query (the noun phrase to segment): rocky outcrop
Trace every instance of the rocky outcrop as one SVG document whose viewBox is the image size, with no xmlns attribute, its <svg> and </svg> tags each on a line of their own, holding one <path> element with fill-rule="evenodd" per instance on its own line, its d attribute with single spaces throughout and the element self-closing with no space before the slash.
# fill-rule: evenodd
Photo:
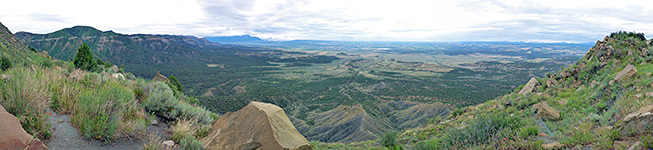
<svg viewBox="0 0 653 150">
<path fill-rule="evenodd" d="M 539 102 L 541 103 L 534 104 L 532 107 L 535 111 L 537 115 L 538 116 L 544 119 L 552 120 L 556 120 L 560 118 L 560 112 L 546 103 L 547 102 Z"/>
<path fill-rule="evenodd" d="M 285 114 L 284 110 L 277 106 L 272 104 L 257 102 L 251 102 L 247 106 L 235 112 L 225 114 L 218 119 L 213 126 L 210 134 L 201 140 L 205 149 L 225 150 L 240 149 L 246 149 L 279 150 L 283 149 L 292 150 L 309 150 L 311 147 L 305 137 L 298 132 Z"/>
<path fill-rule="evenodd" d="M 153 81 L 154 81 L 168 82 L 169 84 L 170 80 L 168 78 L 163 75 L 160 74 L 160 71 L 157 71 L 156 75 L 154 76 Z"/>
<path fill-rule="evenodd" d="M 643 107 L 639 109 L 639 111 L 629 114 L 622 120 L 622 123 L 617 126 L 617 129 L 621 132 L 621 136 L 626 136 L 632 134 L 638 134 L 643 133 L 649 131 L 653 128 L 653 105 L 649 105 Z"/>
<path fill-rule="evenodd" d="M 637 75 L 638 72 L 632 64 L 629 64 L 621 71 L 617 74 L 613 80 L 614 82 L 618 82 L 628 77 L 629 77 Z"/>
<path fill-rule="evenodd" d="M 0 105 L 0 150 L 12 150 L 14 149 L 21 150 L 25 149 L 30 150 L 45 150 L 48 148 L 43 145 L 39 139 L 32 136 L 25 132 L 21 125 L 19 121 L 14 115 L 10 114 Z"/>
<path fill-rule="evenodd" d="M 537 87 L 541 85 L 540 84 L 537 80 L 536 78 L 531 78 L 527 84 L 520 90 L 519 94 L 523 94 L 522 95 L 534 92 L 535 90 L 536 92 Z"/>
<path fill-rule="evenodd" d="M 546 82 L 547 87 L 549 88 L 559 84 L 557 80 L 552 76 L 548 78 Z"/>
</svg>

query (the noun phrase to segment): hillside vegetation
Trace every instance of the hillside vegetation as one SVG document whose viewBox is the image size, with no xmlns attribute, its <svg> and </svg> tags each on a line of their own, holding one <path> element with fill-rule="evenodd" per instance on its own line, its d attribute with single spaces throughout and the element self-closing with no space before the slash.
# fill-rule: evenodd
<svg viewBox="0 0 653 150">
<path fill-rule="evenodd" d="M 544 78 L 539 78 L 517 88 L 513 92 L 478 105 L 461 108 L 454 111 L 448 116 L 424 127 L 406 130 L 393 141 L 404 148 L 413 149 L 567 149 L 647 149 L 653 148 L 653 124 L 651 124 L 653 108 L 653 64 L 653 46 L 650 40 L 646 40 L 642 33 L 616 32 L 596 43 L 580 60 L 556 73 L 549 74 Z M 379 145 L 373 144 L 365 146 L 361 143 L 343 144 L 317 144 L 316 149 L 361 148 L 376 145 L 378 149 L 384 141 L 379 141 Z"/>
<path fill-rule="evenodd" d="M 182 148 L 194 149 L 201 146 L 197 140 L 208 133 L 209 126 L 218 116 L 198 106 L 196 101 L 180 92 L 172 84 L 140 78 L 136 78 L 133 74 L 124 72 L 115 66 L 97 64 L 86 44 L 80 45 L 78 58 L 75 63 L 53 59 L 45 53 L 38 53 L 29 49 L 25 44 L 15 38 L 5 27 L 0 25 L 0 45 L 2 45 L 2 65 L 9 64 L 0 71 L 1 77 L 0 82 L 0 104 L 10 113 L 17 117 L 26 132 L 42 140 L 49 139 L 55 129 L 50 126 L 54 123 L 49 120 L 53 112 L 70 116 L 72 124 L 78 128 L 80 134 L 90 139 L 110 143 L 122 138 L 147 140 L 148 135 L 153 134 L 145 132 L 147 127 L 159 118 L 163 121 L 172 124 L 172 134 L 170 138 L 180 144 Z M 161 141 L 151 141 L 152 143 L 146 146 L 150 148 L 162 148 Z"/>
</svg>

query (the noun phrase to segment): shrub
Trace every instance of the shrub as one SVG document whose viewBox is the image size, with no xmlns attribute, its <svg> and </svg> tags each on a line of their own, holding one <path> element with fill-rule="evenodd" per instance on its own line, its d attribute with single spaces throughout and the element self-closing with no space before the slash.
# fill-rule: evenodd
<svg viewBox="0 0 653 150">
<path fill-rule="evenodd" d="M 202 144 L 198 141 L 192 136 L 189 135 L 180 140 L 179 144 L 183 149 L 188 150 L 198 150 L 202 149 Z"/>
<path fill-rule="evenodd" d="M 127 102 L 133 100 L 133 93 L 127 88 L 113 84 L 109 84 L 96 90 L 85 91 L 79 96 L 75 114 L 72 117 L 71 121 L 79 127 L 80 131 L 84 136 L 95 139 L 110 140 L 114 138 L 114 136 L 118 131 L 118 127 L 122 120 L 124 108 L 126 107 Z"/>
<path fill-rule="evenodd" d="M 390 131 L 385 133 L 381 140 L 381 145 L 388 148 L 392 148 L 396 146 L 397 133 L 392 131 Z"/>
<path fill-rule="evenodd" d="M 190 119 L 194 119 L 202 123 L 208 123 L 212 122 L 213 118 L 211 117 L 211 113 L 204 109 L 190 105 L 180 101 L 174 96 L 172 91 L 168 85 L 162 82 L 155 82 L 148 85 L 147 88 L 150 93 L 150 95 L 144 103 L 145 107 L 148 110 L 168 120 L 174 120 L 178 118 L 182 117 Z"/>
<path fill-rule="evenodd" d="M 595 141 L 595 136 L 592 131 L 593 127 L 593 125 L 591 122 L 587 122 L 579 125 L 575 127 L 571 127 L 571 136 L 567 137 L 568 138 L 563 141 L 563 144 L 568 145 L 576 145 L 580 144 L 583 145 L 591 143 Z"/>
<path fill-rule="evenodd" d="M 8 69 L 12 67 L 12 63 L 8 58 L 4 57 L 3 57 L 1 58 L 0 59 L 0 69 L 2 69 L 2 71 L 8 70 Z"/>
<path fill-rule="evenodd" d="M 140 102 L 141 102 L 147 99 L 147 95 L 146 95 L 145 91 L 144 91 L 141 89 L 137 87 L 133 90 L 135 98 Z"/>
<path fill-rule="evenodd" d="M 50 59 L 43 59 L 40 64 L 40 66 L 48 68 L 52 66 L 53 63 L 52 62 Z"/>
<path fill-rule="evenodd" d="M 426 141 L 422 141 L 418 143 L 417 143 L 413 149 L 416 150 L 436 150 L 441 147 L 438 141 L 432 140 L 424 140 Z"/>
<path fill-rule="evenodd" d="M 183 89 L 181 84 L 178 80 L 174 75 L 171 75 L 169 78 L 170 81 L 172 85 L 176 87 L 177 90 L 182 91 L 182 89 Z"/>
<path fill-rule="evenodd" d="M 140 148 L 143 150 L 166 150 L 166 148 L 164 144 L 163 146 L 163 142 L 160 137 L 156 136 L 156 134 L 150 134 L 149 137 L 149 142 L 144 144 L 143 147 Z"/>
<path fill-rule="evenodd" d="M 78 50 L 74 59 L 73 62 L 76 68 L 80 68 L 80 69 L 92 71 L 97 67 L 97 63 L 92 54 L 89 47 L 84 42 Z"/>
<path fill-rule="evenodd" d="M 532 126 L 530 127 L 521 128 L 520 133 L 519 131 L 519 136 L 522 138 L 526 138 L 532 135 L 537 135 L 539 131 L 538 131 L 537 127 Z"/>
<path fill-rule="evenodd" d="M 16 116 L 20 121 L 23 128 L 28 133 L 39 138 L 48 138 L 51 134 L 49 130 L 50 126 L 48 123 L 48 116 L 45 109 L 49 106 L 49 95 L 42 80 L 39 79 L 38 70 L 35 73 L 24 68 L 15 68 L 6 72 L 14 77 L 8 79 L 4 82 L 0 82 L 0 102 L 7 112 Z"/>
</svg>

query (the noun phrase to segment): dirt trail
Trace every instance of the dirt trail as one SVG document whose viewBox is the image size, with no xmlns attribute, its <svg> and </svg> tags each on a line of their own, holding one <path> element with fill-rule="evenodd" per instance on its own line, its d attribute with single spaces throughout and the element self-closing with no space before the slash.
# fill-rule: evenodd
<svg viewBox="0 0 653 150">
<path fill-rule="evenodd" d="M 107 143 L 95 140 L 90 139 L 80 135 L 78 129 L 71 125 L 70 116 L 66 115 L 60 115 L 52 112 L 53 117 L 50 117 L 50 122 L 53 128 L 52 137 L 46 142 L 46 146 L 51 150 L 85 150 L 89 149 L 98 150 L 132 150 L 141 149 L 148 139 L 143 139 L 143 140 L 123 138 L 117 140 L 110 143 Z M 161 123 L 158 125 L 151 125 L 146 129 L 146 133 L 155 133 L 163 139 L 167 138 L 164 133 L 169 127 L 167 124 Z"/>
</svg>

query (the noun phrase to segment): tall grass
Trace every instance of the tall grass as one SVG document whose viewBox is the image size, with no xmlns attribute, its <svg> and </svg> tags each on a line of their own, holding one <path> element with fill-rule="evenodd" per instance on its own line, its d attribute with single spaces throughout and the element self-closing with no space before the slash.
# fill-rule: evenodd
<svg viewBox="0 0 653 150">
<path fill-rule="evenodd" d="M 49 116 L 46 113 L 46 109 L 49 105 L 49 100 L 50 96 L 47 92 L 46 86 L 41 77 L 43 70 L 39 69 L 32 71 L 29 69 L 20 67 L 16 67 L 8 70 L 4 73 L 13 76 L 8 79 L 0 80 L 0 100 L 0 104 L 10 113 L 16 116 L 20 121 L 23 128 L 30 134 L 36 137 L 43 138 L 49 138 L 50 134 L 48 120 Z"/>
<path fill-rule="evenodd" d="M 518 127 L 520 123 L 517 117 L 511 117 L 504 113 L 500 113 L 498 114 L 494 114 L 482 115 L 475 119 L 470 121 L 468 126 L 462 129 L 452 128 L 448 130 L 443 134 L 442 141 L 442 148 L 447 149 L 462 149 L 472 147 L 476 145 L 488 143 L 489 139 L 501 130 L 505 128 L 510 128 L 512 129 Z"/>
<path fill-rule="evenodd" d="M 126 105 L 135 98 L 131 90 L 119 85 L 111 83 L 97 89 L 90 89 L 82 93 L 78 98 L 78 103 L 75 114 L 72 117 L 72 122 L 77 125 L 84 136 L 95 139 L 109 140 L 113 139 L 117 132 L 125 111 Z"/>
</svg>

